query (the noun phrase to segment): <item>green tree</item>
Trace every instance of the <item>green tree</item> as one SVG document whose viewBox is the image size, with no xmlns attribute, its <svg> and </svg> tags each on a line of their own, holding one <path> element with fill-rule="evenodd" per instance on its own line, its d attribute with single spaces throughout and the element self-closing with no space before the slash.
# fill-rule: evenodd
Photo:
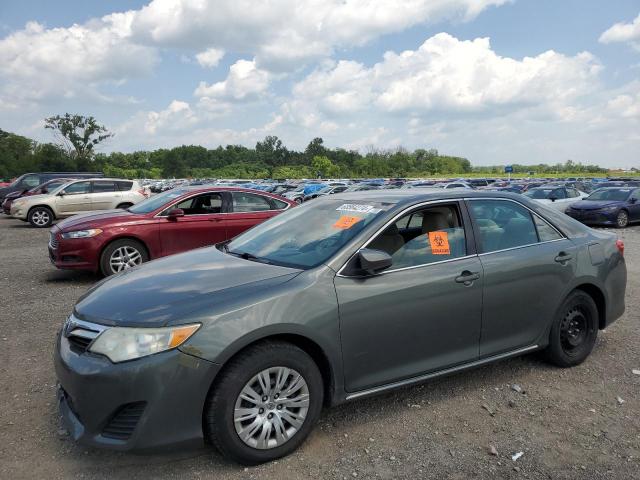
<svg viewBox="0 0 640 480">
<path fill-rule="evenodd" d="M 339 175 L 340 170 L 337 166 L 333 164 L 329 158 L 325 156 L 315 156 L 312 161 L 312 169 L 316 174 L 319 173 L 323 177 L 330 177 Z"/>
<path fill-rule="evenodd" d="M 81 170 L 87 170 L 95 152 L 95 148 L 101 143 L 114 135 L 113 133 L 109 132 L 105 126 L 99 124 L 93 116 L 86 117 L 81 115 L 67 113 L 63 116 L 57 115 L 45 119 L 45 128 L 53 131 L 54 136 L 71 157 L 75 158 L 77 162 L 77 168 Z"/>
</svg>

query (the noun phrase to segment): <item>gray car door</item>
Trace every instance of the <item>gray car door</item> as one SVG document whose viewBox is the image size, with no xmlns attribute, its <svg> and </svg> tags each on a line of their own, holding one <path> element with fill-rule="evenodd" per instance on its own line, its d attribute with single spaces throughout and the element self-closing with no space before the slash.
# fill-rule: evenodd
<svg viewBox="0 0 640 480">
<path fill-rule="evenodd" d="M 550 224 L 518 202 L 509 200 L 468 199 L 469 214 L 474 219 L 484 276 L 482 329 L 480 341 L 480 357 L 486 357 L 534 345 L 540 341 L 562 300 L 566 284 L 574 278 L 576 266 L 576 247 Z"/>
<path fill-rule="evenodd" d="M 366 277 L 351 277 L 338 274 L 335 279 L 340 316 L 340 325 L 346 389 L 353 392 L 387 384 L 477 359 L 478 355 L 482 297 L 482 267 L 465 232 L 459 204 L 433 206 L 397 217 L 391 224 L 364 245 L 368 248 L 383 250 L 392 255 L 394 264 L 382 274 Z M 434 242 L 443 237 L 449 250 L 436 251 Z"/>
</svg>

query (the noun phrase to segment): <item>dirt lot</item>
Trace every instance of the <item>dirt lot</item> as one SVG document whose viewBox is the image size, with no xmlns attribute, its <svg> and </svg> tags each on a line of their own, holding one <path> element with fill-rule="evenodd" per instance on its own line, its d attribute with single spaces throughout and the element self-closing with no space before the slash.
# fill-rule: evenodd
<svg viewBox="0 0 640 480">
<path fill-rule="evenodd" d="M 247 469 L 226 462 L 212 449 L 151 455 L 122 454 L 85 448 L 75 444 L 60 431 L 55 400 L 55 378 L 51 359 L 55 334 L 78 297 L 98 278 L 93 275 L 56 271 L 49 263 L 46 251 L 48 231 L 31 229 L 24 223 L 0 217 L 0 290 L 3 296 L 0 318 L 0 375 L 3 385 L 0 393 L 0 479 L 35 478 L 351 478 L 556 478 L 640 478 L 640 375 L 634 375 L 631 369 L 640 369 L 640 226 L 618 232 L 625 243 L 629 274 L 626 315 L 605 332 L 601 332 L 594 353 L 585 364 L 567 371 L 547 366 L 534 355 L 508 361 L 427 384 L 325 410 L 315 431 L 297 454 L 271 464 Z M 522 386 L 522 394 L 511 389 L 513 383 Z M 524 452 L 516 462 L 510 458 L 516 452 Z M 496 447 L 497 455 L 489 454 L 489 445 Z"/>
</svg>

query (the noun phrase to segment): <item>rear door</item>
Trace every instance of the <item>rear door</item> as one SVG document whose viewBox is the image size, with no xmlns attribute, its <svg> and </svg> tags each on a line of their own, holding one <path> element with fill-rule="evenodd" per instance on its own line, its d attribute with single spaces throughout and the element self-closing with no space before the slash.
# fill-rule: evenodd
<svg viewBox="0 0 640 480">
<path fill-rule="evenodd" d="M 119 204 L 122 197 L 122 194 L 115 181 L 107 180 L 97 180 L 92 182 L 91 200 L 92 210 L 102 210 L 113 209 Z"/>
<path fill-rule="evenodd" d="M 226 216 L 223 212 L 224 207 L 223 196 L 220 192 L 209 192 L 198 194 L 173 204 L 157 216 L 163 220 L 159 224 L 159 228 L 162 252 L 163 256 L 211 245 L 224 241 L 228 237 L 224 220 Z M 168 218 L 168 212 L 176 207 L 184 211 L 184 216 L 173 219 Z"/>
<path fill-rule="evenodd" d="M 64 216 L 77 214 L 91 211 L 92 206 L 91 201 L 91 181 L 79 181 L 70 184 L 64 188 L 64 194 L 62 195 L 58 194 L 55 200 L 57 213 Z"/>
<path fill-rule="evenodd" d="M 245 192 L 237 192 L 227 192 L 230 199 L 230 208 L 229 212 L 226 216 L 225 221 L 228 238 L 232 238 L 252 227 L 272 217 L 277 214 L 288 205 L 282 202 L 263 195 Z"/>
<path fill-rule="evenodd" d="M 534 345 L 541 340 L 561 301 L 566 284 L 574 278 L 576 267 L 576 249 L 571 241 L 566 238 L 550 224 L 518 202 L 505 199 L 468 199 L 467 203 L 470 214 L 474 221 L 474 230 L 478 245 L 484 276 L 482 327 L 480 341 L 480 356 L 484 357 Z"/>
</svg>

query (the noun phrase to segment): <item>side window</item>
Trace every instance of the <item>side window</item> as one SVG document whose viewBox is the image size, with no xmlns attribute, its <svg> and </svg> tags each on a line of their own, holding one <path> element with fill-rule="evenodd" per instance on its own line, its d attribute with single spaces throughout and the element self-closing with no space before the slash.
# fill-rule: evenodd
<svg viewBox="0 0 640 480">
<path fill-rule="evenodd" d="M 270 202 L 263 196 L 253 194 L 240 192 L 232 192 L 233 202 L 233 213 L 246 212 L 266 211 L 272 209 Z"/>
<path fill-rule="evenodd" d="M 97 193 L 114 192 L 119 191 L 114 181 L 94 181 L 92 188 L 92 193 Z"/>
<path fill-rule="evenodd" d="M 551 192 L 550 197 L 553 197 L 557 199 L 565 199 L 566 197 L 567 196 L 564 188 L 560 188 L 556 189 Z"/>
<path fill-rule="evenodd" d="M 78 182 L 68 185 L 65 189 L 65 194 L 69 195 L 86 194 L 90 193 L 91 187 L 89 180 L 84 182 Z"/>
<path fill-rule="evenodd" d="M 179 203 L 169 208 L 171 209 L 175 208 L 182 209 L 186 215 L 204 215 L 221 213 L 222 203 L 222 198 L 220 193 L 207 193 L 190 198 Z"/>
<path fill-rule="evenodd" d="M 345 186 L 338 186 L 336 187 L 335 187 L 332 193 L 339 193 L 344 191 L 348 188 Z"/>
<path fill-rule="evenodd" d="M 533 215 L 534 220 L 540 242 L 550 241 L 555 240 L 563 238 L 554 228 L 541 218 L 536 215 Z"/>
<path fill-rule="evenodd" d="M 38 175 L 27 175 L 22 179 L 21 184 L 25 187 L 32 188 L 37 186 L 41 184 L 40 179 Z"/>
<path fill-rule="evenodd" d="M 537 232 L 530 212 L 524 207 L 514 202 L 497 200 L 470 200 L 469 204 L 471 213 L 474 218 L 479 230 L 479 239 L 482 253 L 484 253 L 538 243 Z"/>
<path fill-rule="evenodd" d="M 116 185 L 117 184 L 120 191 L 127 191 L 131 190 L 133 183 L 132 181 L 116 181 Z"/>
<path fill-rule="evenodd" d="M 388 227 L 369 244 L 368 248 L 382 250 L 390 254 L 393 260 L 392 269 L 396 269 L 423 265 L 465 256 L 466 252 L 466 243 L 464 230 L 457 206 L 453 205 L 440 205 L 415 211 L 402 217 L 395 223 Z"/>
<path fill-rule="evenodd" d="M 579 196 L 579 194 L 577 190 L 573 188 L 568 188 L 567 191 L 567 197 L 570 198 L 574 198 Z"/>
</svg>

